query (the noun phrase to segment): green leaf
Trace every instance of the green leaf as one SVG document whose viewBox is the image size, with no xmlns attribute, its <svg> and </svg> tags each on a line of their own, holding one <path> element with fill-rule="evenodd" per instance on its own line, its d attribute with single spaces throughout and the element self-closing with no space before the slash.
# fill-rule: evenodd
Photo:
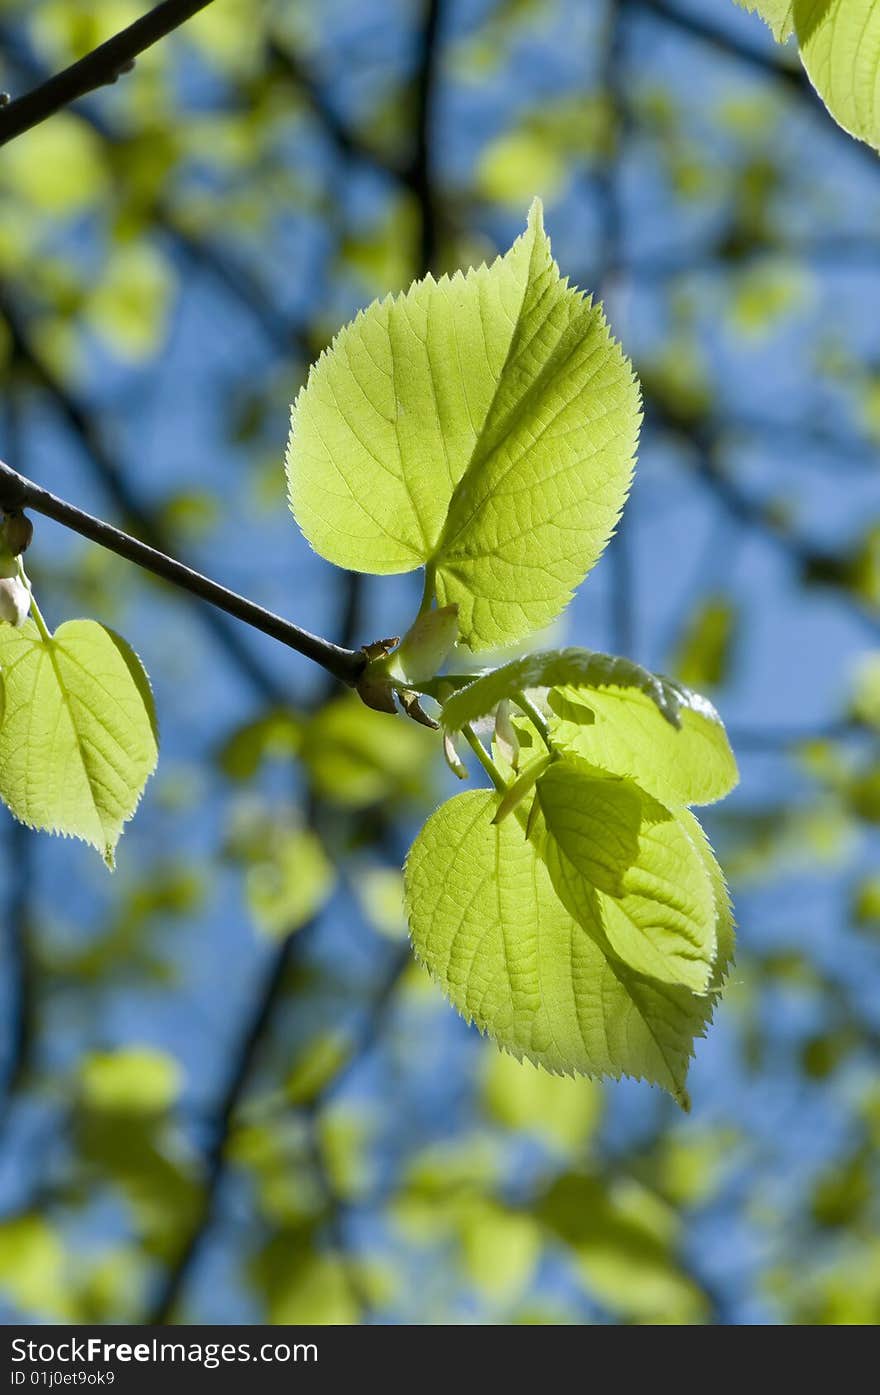
<svg viewBox="0 0 880 1395">
<path fill-rule="evenodd" d="M 129 1045 L 110 1051 L 96 1051 L 88 1054 L 80 1064 L 80 1090 L 82 1101 L 91 1111 L 115 1115 L 157 1115 L 168 1111 L 177 1101 L 181 1088 L 181 1071 L 178 1061 L 167 1053 L 150 1046 Z"/>
<path fill-rule="evenodd" d="M 632 969 L 665 983 L 682 985 L 700 994 L 707 990 L 716 953 L 714 893 L 708 872 L 688 833 L 667 809 L 643 794 L 633 782 L 603 777 L 580 763 L 557 761 L 540 779 L 536 788 L 548 835 L 546 858 L 554 888 L 565 906 L 599 943 L 604 932 L 612 951 Z"/>
<path fill-rule="evenodd" d="M 477 1198 L 464 1203 L 460 1218 L 462 1258 L 465 1279 L 492 1303 L 509 1304 L 521 1297 L 532 1280 L 538 1265 L 542 1248 L 540 1228 L 531 1217 L 524 1213 L 510 1210 L 486 1198 Z"/>
<path fill-rule="evenodd" d="M 877 88 L 880 77 L 880 0 L 737 0 L 748 9 L 757 11 L 768 23 L 777 39 L 782 40 L 795 33 L 799 45 L 801 60 L 813 85 L 835 120 L 850 134 L 880 150 L 880 104 L 877 100 Z"/>
<path fill-rule="evenodd" d="M 301 758 L 319 795 L 333 804 L 348 808 L 359 808 L 397 798 L 425 801 L 429 761 L 437 754 L 432 732 L 411 722 L 398 722 L 391 731 L 386 716 L 369 709 L 353 693 L 323 704 L 302 730 Z"/>
<path fill-rule="evenodd" d="M 678 820 L 690 835 L 692 842 L 702 859 L 713 889 L 715 909 L 715 928 L 716 954 L 710 987 L 713 993 L 719 993 L 735 956 L 735 923 L 732 904 L 726 880 L 703 827 L 690 809 L 679 809 L 676 815 Z"/>
<path fill-rule="evenodd" d="M 509 1055 L 492 1049 L 488 1060 L 484 1091 L 485 1105 L 490 1116 L 506 1128 L 521 1131 L 537 1137 L 558 1150 L 584 1150 L 597 1130 L 601 1119 L 603 1096 L 601 1087 L 591 1082 L 551 1076 L 527 1063 L 517 1061 Z"/>
<path fill-rule="evenodd" d="M 0 625 L 0 664 L 6 688 L 6 713 L 0 729 L 0 795 L 17 818 L 27 825 L 79 838 L 95 847 L 112 868 L 114 851 L 124 825 L 133 814 L 158 755 L 156 718 L 148 679 L 136 655 L 121 637 L 92 620 L 73 620 L 62 625 L 53 636 L 43 638 L 32 620 L 19 629 Z"/>
<path fill-rule="evenodd" d="M 880 651 L 875 650 L 868 653 L 860 659 L 854 677 L 849 706 L 849 711 L 853 720 L 880 731 Z"/>
<path fill-rule="evenodd" d="M 316 834 L 304 829 L 289 828 L 280 830 L 264 844 L 263 854 L 248 867 L 246 881 L 248 905 L 258 929 L 272 938 L 282 938 L 299 929 L 322 909 L 332 892 L 335 884 L 335 870 Z"/>
<path fill-rule="evenodd" d="M 726 796 L 739 780 L 736 762 L 719 715 L 708 699 L 666 679 L 658 679 L 668 703 L 677 702 L 677 725 L 662 719 L 655 697 L 640 686 L 611 683 L 586 695 L 570 685 L 550 695 L 550 734 L 554 745 L 603 769 L 634 778 L 650 794 L 666 804 L 708 804 Z"/>
<path fill-rule="evenodd" d="M 457 641 L 458 633 L 457 607 L 449 606 L 438 609 L 431 609 L 420 613 L 397 649 L 387 662 L 387 670 L 392 676 L 415 685 L 434 676 L 446 661 Z"/>
<path fill-rule="evenodd" d="M 794 16 L 797 0 L 736 0 L 739 5 L 750 12 L 759 14 L 771 29 L 777 41 L 785 41 L 794 31 Z"/>
<path fill-rule="evenodd" d="M 560 650 L 536 652 L 486 673 L 459 689 L 443 705 L 443 725 L 455 731 L 492 712 L 498 703 L 528 689 L 561 687 L 594 688 L 612 685 L 616 688 L 634 688 L 646 694 L 669 723 L 677 724 L 680 702 L 678 689 L 628 659 L 572 647 Z"/>
<path fill-rule="evenodd" d="M 724 683 L 729 673 L 732 650 L 737 636 L 738 616 L 730 600 L 726 596 L 718 595 L 703 598 L 689 619 L 671 665 L 673 671 L 682 682 L 694 688 L 714 687 Z"/>
<path fill-rule="evenodd" d="M 554 890 L 547 867 L 514 818 L 493 826 L 498 797 L 490 791 L 471 791 L 449 801 L 431 816 L 410 850 L 405 875 L 408 911 L 413 948 L 456 1008 L 518 1059 L 525 1056 L 553 1073 L 619 1077 L 625 1074 L 660 1084 L 687 1107 L 684 1085 L 695 1036 L 702 1035 L 711 1014 L 714 999 L 644 978 L 620 962 L 566 911 Z"/>
<path fill-rule="evenodd" d="M 75 1316 L 71 1267 L 62 1236 L 57 1228 L 42 1217 L 35 1214 L 22 1214 L 0 1220 L 0 1293 L 24 1316 L 34 1317 L 38 1320 L 73 1321 Z"/>
<path fill-rule="evenodd" d="M 443 705 L 443 725 L 454 731 L 489 714 L 502 701 L 528 689 L 549 689 L 550 733 L 554 744 L 600 768 L 636 779 L 642 787 L 664 803 L 710 803 L 724 796 L 738 782 L 736 763 L 718 712 L 705 698 L 626 659 L 576 648 L 532 654 L 481 676 L 454 693 Z"/>
<path fill-rule="evenodd" d="M 660 1198 L 636 1181 L 604 1181 L 594 1177 L 569 1174 L 559 1178 L 536 1206 L 536 1216 L 544 1225 L 571 1249 L 587 1289 L 614 1313 L 637 1321 L 694 1324 L 706 1315 L 706 1299 L 683 1268 L 676 1255 L 679 1227 L 676 1215 Z"/>
<path fill-rule="evenodd" d="M 640 418 L 638 386 L 598 307 L 560 278 L 535 200 L 526 231 L 503 258 L 466 274 L 416 282 L 405 295 L 375 303 L 343 329 L 313 369 L 293 408 L 287 463 L 291 507 L 311 546 L 333 563 L 363 572 L 393 573 L 431 566 L 440 605 L 458 604 L 461 642 L 474 650 L 511 643 L 554 620 L 600 555 L 619 517 L 629 486 Z"/>
</svg>

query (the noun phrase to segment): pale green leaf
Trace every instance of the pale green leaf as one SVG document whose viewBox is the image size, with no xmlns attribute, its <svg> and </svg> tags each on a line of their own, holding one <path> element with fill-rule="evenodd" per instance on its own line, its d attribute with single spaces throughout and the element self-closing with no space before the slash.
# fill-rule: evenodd
<svg viewBox="0 0 880 1395">
<path fill-rule="evenodd" d="M 85 306 L 85 319 L 120 357 L 136 361 L 146 359 L 156 351 L 164 333 L 171 296 L 171 272 L 169 262 L 148 244 L 133 243 L 114 247 L 105 259 L 99 279 Z"/>
<path fill-rule="evenodd" d="M 573 647 L 560 650 L 536 652 L 483 674 L 454 693 L 443 705 L 443 725 L 455 731 L 492 712 L 498 703 L 528 689 L 568 687 L 579 688 L 597 688 L 612 686 L 616 689 L 632 688 L 646 695 L 665 719 L 673 725 L 678 723 L 680 696 L 674 685 L 627 659 Z"/>
<path fill-rule="evenodd" d="M 635 1181 L 604 1181 L 594 1177 L 571 1175 L 560 1177 L 539 1202 L 535 1212 L 543 1224 L 571 1248 L 586 1288 L 614 1313 L 638 1321 L 691 1324 L 704 1317 L 708 1304 L 676 1256 L 679 1226 L 674 1212 L 660 1198 Z"/>
<path fill-rule="evenodd" d="M 875 650 L 868 653 L 860 659 L 854 676 L 853 688 L 850 700 L 850 713 L 854 720 L 871 727 L 880 732 L 880 651 Z"/>
<path fill-rule="evenodd" d="M 346 695 L 322 705 L 302 730 L 300 755 L 317 793 L 329 802 L 349 808 L 359 808 L 396 798 L 424 800 L 430 760 L 437 754 L 432 732 L 412 722 L 400 722 L 390 728 L 387 717 L 368 708 L 354 694 Z"/>
<path fill-rule="evenodd" d="M 714 891 L 706 868 L 688 833 L 668 810 L 642 793 L 632 781 L 601 777 L 580 763 L 556 761 L 539 780 L 537 788 L 548 836 L 545 854 L 553 885 L 564 905 L 599 942 L 603 932 L 613 952 L 632 969 L 666 983 L 683 985 L 698 993 L 707 991 L 716 952 Z"/>
<path fill-rule="evenodd" d="M 601 1117 L 603 1096 L 601 1087 L 593 1082 L 550 1075 L 526 1062 L 518 1062 L 508 1054 L 491 1049 L 487 1065 L 484 1091 L 486 1108 L 491 1117 L 507 1128 L 521 1131 L 540 1138 L 556 1148 L 583 1150 L 598 1128 Z"/>
<path fill-rule="evenodd" d="M 248 905 L 257 927 L 262 933 L 274 938 L 284 937 L 299 929 L 321 910 L 332 892 L 335 882 L 335 871 L 318 837 L 307 829 L 289 828 L 278 831 L 265 845 L 263 852 L 247 869 L 246 882 Z"/>
<path fill-rule="evenodd" d="M 365 866 L 357 870 L 354 879 L 354 888 L 364 915 L 373 928 L 380 934 L 394 940 L 405 939 L 407 934 L 402 873 L 398 867 Z"/>
<path fill-rule="evenodd" d="M 420 613 L 397 649 L 388 661 L 387 670 L 391 676 L 415 685 L 434 676 L 444 664 L 455 645 L 458 637 L 457 606 L 448 606 L 442 608 L 430 609 Z"/>
<path fill-rule="evenodd" d="M 46 1219 L 33 1213 L 27 1213 L 4 1218 L 0 1223 L 0 1292 L 18 1312 L 38 1319 L 69 1322 L 75 1320 L 75 1304 L 72 1292 L 72 1272 L 61 1232 Z"/>
<path fill-rule="evenodd" d="M 719 715 L 710 701 L 664 678 L 659 681 L 669 701 L 677 701 L 678 726 L 661 719 L 655 699 L 642 687 L 613 684 L 585 692 L 570 685 L 549 696 L 550 707 L 555 710 L 550 722 L 551 740 L 559 747 L 613 773 L 631 776 L 649 793 L 666 804 L 708 804 L 728 794 L 738 781 L 736 762 Z"/>
<path fill-rule="evenodd" d="M 174 1057 L 154 1047 L 131 1045 L 114 1050 L 90 1052 L 81 1062 L 79 1086 L 83 1103 L 94 1112 L 116 1115 L 157 1115 L 169 1110 L 177 1100 L 182 1084 L 180 1066 Z"/>
<path fill-rule="evenodd" d="M 712 704 L 699 695 L 626 659 L 574 648 L 532 654 L 483 675 L 456 691 L 443 705 L 443 725 L 454 731 L 491 713 L 499 703 L 529 689 L 547 689 L 552 743 L 600 768 L 635 778 L 642 787 L 665 803 L 710 803 L 724 796 L 738 782 L 736 763 L 720 718 Z"/>
<path fill-rule="evenodd" d="M 758 14 L 765 20 L 778 41 L 785 41 L 794 31 L 794 16 L 797 0 L 736 0 L 741 7 Z"/>
<path fill-rule="evenodd" d="M 723 595 L 703 597 L 689 618 L 671 666 L 677 677 L 684 683 L 697 689 L 718 686 L 726 680 L 730 668 L 731 652 L 737 635 L 738 615 L 731 601 Z"/>
<path fill-rule="evenodd" d="M 628 490 L 640 419 L 638 390 L 629 364 L 611 338 L 601 310 L 560 278 L 543 226 L 540 202 L 534 202 L 526 232 L 502 259 L 462 276 L 416 282 L 405 295 L 376 303 L 344 329 L 317 363 L 294 406 L 287 462 L 291 507 L 314 550 L 338 565 L 375 573 L 403 572 L 428 564 L 434 572 L 439 603 L 459 606 L 461 642 L 475 650 L 513 642 L 554 620 L 600 555 L 614 528 Z"/>
<path fill-rule="evenodd" d="M 14 815 L 29 826 L 80 838 L 98 849 L 110 866 L 124 825 L 134 812 L 158 754 L 155 711 L 147 677 L 136 655 L 120 636 L 91 620 L 65 622 L 51 638 L 43 639 L 32 620 L 19 629 L 0 625 L 0 664 L 6 688 L 6 712 L 0 730 L 0 794 Z"/>
<path fill-rule="evenodd" d="M 686 1106 L 685 1079 L 695 1037 L 702 1035 L 711 1013 L 712 999 L 642 977 L 617 960 L 564 909 L 553 888 L 546 866 L 514 817 L 499 825 L 491 823 L 499 800 L 491 791 L 472 791 L 450 800 L 432 815 L 414 843 L 406 865 L 407 904 L 414 950 L 460 1013 L 519 1059 L 525 1056 L 553 1073 L 615 1077 L 630 1075 L 662 1085 Z"/>
<path fill-rule="evenodd" d="M 554 201 L 563 190 L 572 169 L 564 153 L 550 145 L 544 133 L 526 129 L 505 131 L 486 145 L 481 154 L 475 172 L 475 180 L 482 197 L 514 207 L 521 205 L 535 187 L 540 187 L 548 201 Z"/>
<path fill-rule="evenodd" d="M 678 809 L 676 817 L 688 832 L 694 845 L 701 857 L 711 882 L 714 897 L 716 954 L 710 987 L 716 995 L 721 989 L 735 955 L 735 923 L 732 904 L 726 880 L 703 827 L 692 811 L 687 809 Z"/>
<path fill-rule="evenodd" d="M 756 10 L 769 24 L 776 38 L 782 40 L 794 33 L 798 41 L 802 62 L 813 85 L 833 117 L 844 130 L 880 150 L 880 0 L 738 0 L 748 8 Z"/>
<path fill-rule="evenodd" d="M 534 1219 L 523 1213 L 509 1210 L 490 1200 L 479 1197 L 463 1207 L 460 1221 L 463 1267 L 467 1280 L 490 1302 L 509 1304 L 522 1295 L 533 1277 L 539 1261 L 542 1245 L 540 1229 Z"/>
</svg>

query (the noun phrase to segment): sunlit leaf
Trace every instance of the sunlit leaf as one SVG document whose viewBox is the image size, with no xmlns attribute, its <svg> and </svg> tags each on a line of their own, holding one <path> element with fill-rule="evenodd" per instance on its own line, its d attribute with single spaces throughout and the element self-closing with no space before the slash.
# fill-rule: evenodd
<svg viewBox="0 0 880 1395">
<path fill-rule="evenodd" d="M 554 1073 L 639 1077 L 662 1085 L 684 1103 L 684 1082 L 695 1037 L 701 1035 L 711 1014 L 712 1000 L 638 975 L 607 952 L 565 909 L 554 891 L 548 870 L 515 818 L 493 826 L 498 800 L 493 793 L 474 791 L 449 800 L 430 818 L 413 845 L 406 866 L 407 902 L 414 950 L 461 1013 L 518 1058 L 525 1056 Z"/>
<path fill-rule="evenodd" d="M 147 1046 L 127 1046 L 118 1050 L 93 1052 L 82 1061 L 79 1072 L 79 1086 L 83 1103 L 91 1110 L 119 1115 L 136 1114 L 157 1114 L 166 1111 L 175 1103 L 181 1089 L 181 1072 L 178 1062 L 166 1052 Z"/>
<path fill-rule="evenodd" d="M 464 276 L 417 282 L 404 296 L 376 303 L 343 330 L 313 370 L 294 407 L 287 463 L 292 508 L 312 547 L 339 566 L 378 573 L 403 572 L 428 564 L 435 570 L 439 602 L 458 604 L 461 641 L 475 650 L 515 641 L 555 619 L 604 548 L 627 496 L 639 422 L 638 388 L 597 307 L 561 280 L 543 228 L 540 204 L 534 203 L 526 232 L 503 259 Z"/>
<path fill-rule="evenodd" d="M 836 121 L 851 134 L 880 149 L 880 108 L 876 99 L 880 61 L 880 3 L 876 0 L 737 0 L 741 5 L 760 14 L 767 21 L 778 41 L 796 35 L 804 66 L 811 81 Z"/>
<path fill-rule="evenodd" d="M 665 983 L 683 985 L 698 993 L 707 990 L 716 954 L 714 893 L 706 868 L 688 833 L 669 811 L 642 793 L 633 782 L 606 778 L 577 762 L 554 762 L 538 782 L 537 793 L 547 830 L 546 858 L 554 888 L 569 912 L 601 943 L 603 932 L 613 952 L 630 968 Z"/>
<path fill-rule="evenodd" d="M 28 825 L 81 838 L 96 848 L 111 867 L 122 828 L 135 811 L 145 784 L 156 765 L 158 750 L 155 711 L 147 677 L 136 655 L 119 636 L 88 619 L 63 623 L 52 637 L 44 640 L 32 620 L 20 629 L 0 625 L 0 664 L 5 684 L 7 707 L 0 731 L 0 794 L 17 818 Z"/>
</svg>

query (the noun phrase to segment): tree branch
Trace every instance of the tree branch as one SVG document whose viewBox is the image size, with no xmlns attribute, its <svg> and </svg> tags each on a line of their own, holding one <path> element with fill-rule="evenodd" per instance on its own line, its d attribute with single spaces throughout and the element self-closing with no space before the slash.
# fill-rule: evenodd
<svg viewBox="0 0 880 1395">
<path fill-rule="evenodd" d="M 770 540 L 799 568 L 801 575 L 834 587 L 839 598 L 874 638 L 880 633 L 880 618 L 875 609 L 864 604 L 837 579 L 844 565 L 844 560 L 840 555 L 828 552 L 810 539 L 794 533 L 782 523 L 762 500 L 755 498 L 724 470 L 717 458 L 718 443 L 712 433 L 711 423 L 705 418 L 698 422 L 679 419 L 657 396 L 645 390 L 644 398 L 648 413 L 647 419 L 674 437 L 691 454 L 695 477 L 710 490 L 733 519 Z"/>
<path fill-rule="evenodd" d="M 325 96 L 319 83 L 300 57 L 276 38 L 270 36 L 267 42 L 266 53 L 270 64 L 280 73 L 294 84 L 338 154 L 345 158 L 358 160 L 397 179 L 405 178 L 405 171 L 391 155 L 387 155 L 362 138 L 359 132 L 345 122 Z"/>
<path fill-rule="evenodd" d="M 132 66 L 137 56 L 208 5 L 212 0 L 164 0 L 161 4 L 82 58 L 32 91 L 0 109 L 0 146 L 40 123 L 78 98 L 98 88 L 112 83 Z"/>
<path fill-rule="evenodd" d="M 809 97 L 812 103 L 817 100 L 802 67 L 777 62 L 773 56 L 745 42 L 692 12 L 686 13 L 664 0 L 622 0 L 625 4 L 648 13 L 708 46 L 726 54 L 753 68 L 787 84 L 801 96 Z"/>
<path fill-rule="evenodd" d="M 424 0 L 424 13 L 419 39 L 419 56 L 416 86 L 416 115 L 412 158 L 406 176 L 418 204 L 420 220 L 419 265 L 417 274 L 422 277 L 430 271 L 436 259 L 438 240 L 438 223 L 434 189 L 431 133 L 440 47 L 439 38 L 442 21 L 442 0 Z"/>
<path fill-rule="evenodd" d="M 79 442 L 100 485 L 129 524 L 159 551 L 169 550 L 156 516 L 138 497 L 120 464 L 107 449 L 84 402 L 56 377 L 35 351 L 16 309 L 0 294 L 0 313 L 11 336 L 14 362 L 19 360 L 53 402 L 60 416 Z M 262 697 L 278 705 L 284 705 L 289 695 L 241 641 L 238 632 L 227 624 L 224 616 L 217 611 L 200 608 L 197 613 L 203 617 L 205 626 Z"/>
<path fill-rule="evenodd" d="M 8 512 L 31 509 L 52 519 L 75 532 L 279 641 L 320 665 L 342 682 L 354 687 L 367 662 L 363 652 L 345 648 L 310 633 L 206 577 L 167 555 L 57 497 L 0 462 L 0 508 Z"/>
</svg>

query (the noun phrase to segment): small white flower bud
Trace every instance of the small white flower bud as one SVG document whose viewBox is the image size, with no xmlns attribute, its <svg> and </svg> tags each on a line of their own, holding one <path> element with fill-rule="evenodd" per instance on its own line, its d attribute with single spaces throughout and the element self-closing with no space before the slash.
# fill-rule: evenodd
<svg viewBox="0 0 880 1395">
<path fill-rule="evenodd" d="M 17 576 L 8 576 L 0 578 L 0 620 L 16 627 L 23 625 L 29 613 L 31 598 L 29 590 Z"/>
</svg>

